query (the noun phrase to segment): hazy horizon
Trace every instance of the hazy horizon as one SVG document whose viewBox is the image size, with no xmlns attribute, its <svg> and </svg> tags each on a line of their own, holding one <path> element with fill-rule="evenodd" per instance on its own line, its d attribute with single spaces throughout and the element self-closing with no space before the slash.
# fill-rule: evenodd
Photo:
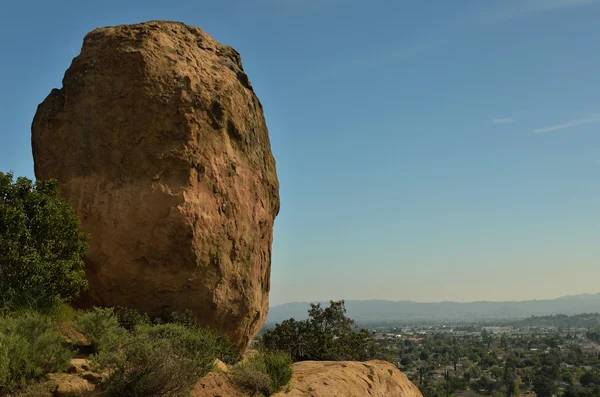
<svg viewBox="0 0 600 397">
<path fill-rule="evenodd" d="M 343 300 L 346 301 L 374 301 L 397 302 L 429 303 L 433 304 L 442 303 L 477 303 L 488 302 L 492 303 L 513 302 L 549 300 L 554 300 L 563 298 L 576 297 L 590 295 L 600 295 L 600 292 L 592 292 L 588 293 L 584 293 L 573 295 L 556 296 L 554 297 L 540 299 L 536 298 L 521 300 L 496 300 L 494 301 L 482 299 L 483 300 L 467 301 L 417 301 L 409 299 L 403 300 L 375 299 L 377 298 L 365 299 L 347 299 L 342 297 L 333 299 L 324 299 L 322 300 L 314 299 L 298 301 L 292 301 L 280 303 L 276 305 L 269 305 L 272 307 L 289 304 L 311 303 L 335 301 Z"/>
<path fill-rule="evenodd" d="M 56 87 L 79 50 L 85 34 L 97 27 L 159 19 L 176 20 L 200 27 L 221 42 L 237 49 L 264 109 L 281 186 L 281 211 L 275 223 L 270 306 L 286 302 L 372 299 L 455 302 L 548 299 L 597 291 L 600 274 L 600 101 L 600 54 L 595 50 L 600 32 L 600 0 L 511 0 L 401 3 L 378 0 L 261 0 L 174 4 L 110 0 L 98 3 L 0 0 L 0 43 L 8 57 L 0 65 L 0 81 L 4 94 L 0 99 L 0 171 L 34 177 L 29 128 L 37 106 Z"/>
</svg>

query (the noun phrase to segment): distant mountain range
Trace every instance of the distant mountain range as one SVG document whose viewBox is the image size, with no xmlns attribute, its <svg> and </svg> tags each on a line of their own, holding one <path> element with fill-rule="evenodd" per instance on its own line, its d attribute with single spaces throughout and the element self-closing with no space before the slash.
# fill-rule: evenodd
<svg viewBox="0 0 600 397">
<path fill-rule="evenodd" d="M 427 322 L 466 322 L 523 318 L 533 316 L 543 316 L 555 314 L 565 314 L 569 315 L 585 313 L 600 313 L 600 293 L 598 294 L 586 294 L 562 297 L 550 300 L 511 301 L 501 302 L 482 301 L 466 303 L 452 302 L 426 303 L 410 301 L 362 300 L 349 300 L 345 301 L 348 316 L 359 323 L 377 323 L 396 322 L 400 323 Z M 271 324 L 277 323 L 289 318 L 300 320 L 307 318 L 307 312 L 310 302 L 294 302 L 271 307 L 266 323 Z M 320 302 L 326 308 L 330 302 Z"/>
</svg>

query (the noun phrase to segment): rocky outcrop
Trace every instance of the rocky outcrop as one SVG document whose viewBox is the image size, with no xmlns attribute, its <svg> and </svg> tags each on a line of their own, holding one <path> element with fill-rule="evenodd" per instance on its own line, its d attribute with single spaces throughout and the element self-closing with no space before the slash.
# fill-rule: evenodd
<svg viewBox="0 0 600 397">
<path fill-rule="evenodd" d="M 230 47 L 221 45 L 200 29 L 173 22 L 149 22 L 96 29 L 85 37 L 81 54 L 75 58 L 64 76 L 62 90 L 53 90 L 38 108 L 32 126 L 32 143 L 36 178 L 41 179 L 57 178 L 61 183 L 63 194 L 74 207 L 81 220 L 81 229 L 91 234 L 86 260 L 90 289 L 86 297 L 88 303 L 113 306 L 119 305 L 154 313 L 191 309 L 204 325 L 227 333 L 233 341 L 244 348 L 260 329 L 267 314 L 274 218 L 279 210 L 278 182 L 262 107 L 242 66 L 239 53 Z"/>
<path fill-rule="evenodd" d="M 374 397 L 423 397 L 419 390 L 405 375 L 389 362 L 376 360 L 365 362 L 322 362 L 312 361 L 298 362 L 293 365 L 293 375 L 290 384 L 272 397 L 361 397 L 365 396 Z M 191 395 L 197 397 L 233 396 L 239 397 L 248 396 L 248 394 L 234 388 L 228 380 L 227 375 L 220 373 L 210 373 L 198 382 Z"/>
<path fill-rule="evenodd" d="M 249 397 L 248 393 L 240 390 L 233 385 L 226 374 L 219 372 L 210 372 L 198 381 L 192 390 L 191 389 L 190 397 Z"/>
<path fill-rule="evenodd" d="M 382 397 L 423 397 L 418 388 L 400 371 L 394 365 L 385 361 L 376 360 L 365 362 L 324 362 L 308 361 L 295 363 L 293 367 L 293 376 L 288 390 L 273 395 L 279 397 L 297 397 L 301 396 L 320 397 L 350 397 L 359 396 Z"/>
</svg>

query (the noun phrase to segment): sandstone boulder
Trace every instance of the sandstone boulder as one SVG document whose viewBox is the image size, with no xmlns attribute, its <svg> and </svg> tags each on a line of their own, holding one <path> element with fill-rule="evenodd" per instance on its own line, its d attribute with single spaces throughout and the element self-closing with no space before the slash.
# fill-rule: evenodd
<svg viewBox="0 0 600 397">
<path fill-rule="evenodd" d="M 273 397 L 298 397 L 302 396 L 319 397 L 356 397 L 360 396 L 383 397 L 423 397 L 418 388 L 399 370 L 389 362 L 377 360 L 365 362 L 323 362 L 309 361 L 294 363 L 293 368 L 293 376 L 288 389 L 274 395 Z"/>
<path fill-rule="evenodd" d="M 309 361 L 293 363 L 293 374 L 291 382 L 280 392 L 273 395 L 275 397 L 360 397 L 366 396 L 375 397 L 423 397 L 420 391 L 405 375 L 389 362 L 377 360 L 365 362 L 327 362 Z M 200 379 L 191 394 L 192 397 L 249 397 L 248 393 L 235 388 L 225 374 L 213 372 Z"/>
<path fill-rule="evenodd" d="M 63 194 L 74 207 L 81 220 L 81 229 L 91 234 L 90 247 L 85 258 L 90 289 L 86 296 L 86 303 L 113 306 L 119 305 L 154 313 L 191 309 L 204 325 L 227 333 L 232 340 L 244 348 L 256 334 L 267 315 L 274 219 L 279 211 L 278 182 L 262 107 L 242 66 L 239 52 L 220 44 L 200 29 L 179 23 L 154 21 L 145 23 L 96 29 L 85 37 L 80 55 L 75 58 L 64 76 L 62 89 L 54 89 L 38 108 L 32 126 L 32 145 L 36 177 L 43 180 L 56 177 L 61 183 Z"/>
</svg>

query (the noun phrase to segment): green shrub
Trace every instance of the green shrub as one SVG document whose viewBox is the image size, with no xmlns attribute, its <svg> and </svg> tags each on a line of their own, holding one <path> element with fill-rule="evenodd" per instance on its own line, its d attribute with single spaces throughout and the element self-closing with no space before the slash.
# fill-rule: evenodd
<svg viewBox="0 0 600 397">
<path fill-rule="evenodd" d="M 28 384 L 21 389 L 11 395 L 11 397 L 52 397 L 54 394 L 52 388 L 48 383 L 42 381 L 40 382 L 36 382 Z"/>
<path fill-rule="evenodd" d="M 187 352 L 189 358 L 193 359 L 196 364 L 200 369 L 202 374 L 206 373 L 210 371 L 215 360 L 217 358 L 228 364 L 234 364 L 241 359 L 239 349 L 226 338 L 210 331 L 200 328 L 193 327 L 189 328 L 183 325 L 168 323 L 170 324 L 144 325 L 138 327 L 137 331 L 146 334 L 153 339 L 169 340 L 172 344 L 174 348 Z"/>
<path fill-rule="evenodd" d="M 231 379 L 235 385 L 241 389 L 253 394 L 258 393 L 268 396 L 277 392 L 291 380 L 292 374 L 292 359 L 288 353 L 280 352 L 267 352 L 250 356 L 243 362 L 238 365 L 232 370 Z"/>
<path fill-rule="evenodd" d="M 150 317 L 145 313 L 132 309 L 121 307 L 114 308 L 114 313 L 117 319 L 120 326 L 129 331 L 134 330 L 138 326 L 151 323 Z"/>
<path fill-rule="evenodd" d="M 46 314 L 51 317 L 54 321 L 59 322 L 66 322 L 70 323 L 74 321 L 77 316 L 77 312 L 73 307 L 66 303 L 62 302 L 58 302 L 57 304 L 50 307 L 46 310 L 44 310 L 44 314 Z"/>
<path fill-rule="evenodd" d="M 190 310 L 180 313 L 175 312 L 151 318 L 146 314 L 132 309 L 122 308 L 115 308 L 114 312 L 121 326 L 129 331 L 148 333 L 152 338 L 171 339 L 177 347 L 194 353 L 199 366 L 203 367 L 207 373 L 216 357 L 228 364 L 234 364 L 241 360 L 240 348 L 230 342 L 227 337 L 202 327 Z"/>
<path fill-rule="evenodd" d="M 266 352 L 263 357 L 267 373 L 271 381 L 271 385 L 274 392 L 278 391 L 290 382 L 292 375 L 292 359 L 288 352 Z"/>
<path fill-rule="evenodd" d="M 0 251 L 0 307 L 24 307 L 37 309 L 49 307 L 60 301 L 70 301 L 88 286 L 83 270 L 84 264 L 82 257 L 87 248 L 86 236 L 79 231 L 79 221 L 73 209 L 61 196 L 58 181 L 39 181 L 35 183 L 21 176 L 13 183 L 13 175 L 0 172 Z"/>
<path fill-rule="evenodd" d="M 108 370 L 110 374 L 103 384 L 110 396 L 175 396 L 184 395 L 199 377 L 210 371 L 216 358 L 232 364 L 241 358 L 238 348 L 224 337 L 198 327 L 172 323 L 160 324 L 151 324 L 145 321 L 137 321 L 138 317 L 128 312 L 127 318 L 134 321 L 128 323 L 132 330 L 128 332 L 118 326 L 118 322 L 113 312 L 108 309 L 97 309 L 92 313 L 85 316 L 82 329 L 88 329 L 87 334 L 94 335 L 89 329 L 98 328 L 103 330 L 91 338 L 96 339 L 105 334 L 116 334 L 110 340 L 118 340 L 118 344 L 106 344 L 99 339 L 97 354 L 92 356 L 92 365 L 99 370 Z M 115 328 L 121 331 L 114 332 Z"/>
<path fill-rule="evenodd" d="M 239 388 L 253 394 L 259 393 L 268 396 L 272 394 L 271 389 L 271 381 L 264 369 L 259 368 L 245 364 L 240 364 L 239 366 L 233 369 L 231 376 L 231 381 Z"/>
<path fill-rule="evenodd" d="M 71 351 L 63 345 L 63 341 L 61 337 L 56 331 L 50 317 L 38 313 L 28 312 L 21 312 L 18 317 L 6 317 L 0 318 L 0 394 L 11 391 L 18 387 L 23 385 L 29 380 L 39 378 L 48 373 L 62 370 L 67 367 L 72 356 Z"/>
<path fill-rule="evenodd" d="M 154 324 L 177 324 L 185 326 L 187 328 L 202 328 L 198 321 L 195 315 L 189 310 L 185 310 L 184 312 L 172 312 L 168 314 L 163 314 L 154 318 Z"/>
<path fill-rule="evenodd" d="M 340 361 L 346 360 L 361 361 L 378 358 L 384 358 L 371 333 L 367 329 L 356 330 L 354 321 L 345 316 L 346 311 L 343 300 L 338 302 L 330 301 L 330 308 L 321 308 L 320 304 L 310 306 L 308 319 L 303 321 L 297 321 L 293 319 L 286 320 L 269 330 L 265 331 L 260 340 L 259 349 L 266 351 L 283 351 L 289 353 L 293 361 L 312 360 L 321 361 L 325 360 Z"/>
<path fill-rule="evenodd" d="M 182 352 L 175 349 L 170 341 L 166 339 L 154 339 L 146 334 L 130 334 L 126 339 L 118 352 L 102 352 L 93 357 L 94 364 L 108 369 L 111 373 L 103 382 L 103 387 L 109 396 L 122 397 L 173 397 L 186 395 L 197 379 L 199 375 L 196 363 Z"/>
<path fill-rule="evenodd" d="M 108 350 L 113 351 L 117 349 L 126 332 L 119 324 L 112 308 L 96 308 L 83 313 L 75 322 L 75 327 L 86 336 L 92 347 L 93 352 L 97 353 L 103 350 Z"/>
</svg>

